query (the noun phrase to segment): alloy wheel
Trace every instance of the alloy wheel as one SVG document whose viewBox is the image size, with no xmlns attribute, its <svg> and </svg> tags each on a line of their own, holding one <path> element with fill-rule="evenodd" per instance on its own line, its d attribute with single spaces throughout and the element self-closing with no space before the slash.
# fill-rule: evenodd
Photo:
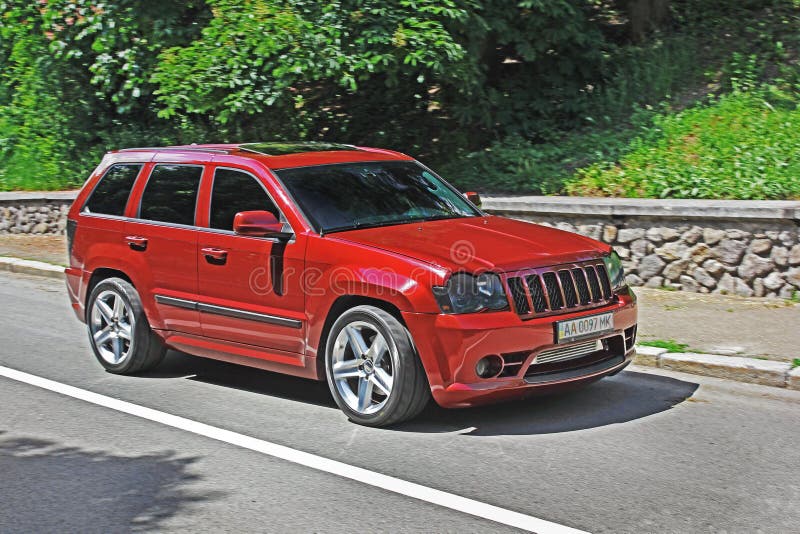
<svg viewBox="0 0 800 534">
<path fill-rule="evenodd" d="M 92 304 L 90 319 L 90 332 L 92 341 L 101 357 L 107 362 L 113 365 L 117 365 L 124 361 L 133 350 L 133 335 L 135 324 L 133 312 L 129 304 L 116 292 L 112 290 L 105 290 L 99 294 Z"/>
<path fill-rule="evenodd" d="M 388 343 L 385 337 L 372 324 L 362 321 L 351 321 L 339 332 L 332 350 L 332 369 L 333 381 L 341 397 L 351 410 L 366 415 L 379 411 L 387 402 L 392 392 L 396 355 L 396 348 Z"/>
</svg>

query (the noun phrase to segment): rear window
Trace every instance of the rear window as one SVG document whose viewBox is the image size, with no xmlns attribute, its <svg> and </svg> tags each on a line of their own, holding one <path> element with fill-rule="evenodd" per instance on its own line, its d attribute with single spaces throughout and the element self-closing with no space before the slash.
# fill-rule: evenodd
<svg viewBox="0 0 800 534">
<path fill-rule="evenodd" d="M 83 213 L 90 213 L 119 216 L 123 216 L 130 192 L 137 177 L 143 165 L 139 164 L 117 164 L 110 167 L 99 181 L 83 208 Z"/>
<path fill-rule="evenodd" d="M 203 171 L 203 167 L 199 166 L 179 165 L 157 165 L 153 170 L 147 182 L 141 201 L 139 215 L 141 219 L 185 225 L 193 225 L 196 204 L 199 186 Z"/>
</svg>

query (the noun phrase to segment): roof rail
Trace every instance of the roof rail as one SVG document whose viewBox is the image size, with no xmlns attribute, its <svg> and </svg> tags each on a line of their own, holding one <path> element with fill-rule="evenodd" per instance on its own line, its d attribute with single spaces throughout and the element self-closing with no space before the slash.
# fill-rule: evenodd
<svg viewBox="0 0 800 534">
<path fill-rule="evenodd" d="M 194 147 L 190 146 L 183 147 L 179 146 L 174 147 L 133 147 L 120 149 L 116 152 L 148 151 L 190 151 L 208 153 L 206 152 L 225 154 L 230 154 L 233 150 L 238 150 L 238 147 L 230 149 L 214 148 L 205 148 L 201 146 Z"/>
</svg>

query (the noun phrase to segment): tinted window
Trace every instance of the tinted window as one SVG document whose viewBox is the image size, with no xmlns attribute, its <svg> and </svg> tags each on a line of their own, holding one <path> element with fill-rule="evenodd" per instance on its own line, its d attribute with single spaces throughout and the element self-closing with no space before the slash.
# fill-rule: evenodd
<svg viewBox="0 0 800 534">
<path fill-rule="evenodd" d="M 97 185 L 84 206 L 84 212 L 119 216 L 123 215 L 131 189 L 142 165 L 127 165 L 114 165 L 108 169 Z"/>
<path fill-rule="evenodd" d="M 336 231 L 371 226 L 380 226 L 420 221 L 475 216 L 480 215 L 460 194 L 449 187 L 439 178 L 415 162 L 389 161 L 339 164 L 296 168 L 277 171 L 279 177 L 317 230 Z"/>
<path fill-rule="evenodd" d="M 278 211 L 271 199 L 253 176 L 236 170 L 219 168 L 215 171 L 211 203 L 210 224 L 211 228 L 226 230 L 232 230 L 234 217 L 236 213 L 243 211 L 265 210 L 271 212 L 279 219 Z"/>
<path fill-rule="evenodd" d="M 140 213 L 140 218 L 149 220 L 188 225 L 193 225 L 195 208 L 198 191 L 203 169 L 198 166 L 174 165 L 157 165 L 149 178 L 141 200 Z"/>
</svg>

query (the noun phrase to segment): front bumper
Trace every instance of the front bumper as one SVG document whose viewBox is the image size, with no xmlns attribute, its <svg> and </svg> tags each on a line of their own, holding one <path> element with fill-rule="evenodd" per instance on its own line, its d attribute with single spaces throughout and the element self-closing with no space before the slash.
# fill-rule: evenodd
<svg viewBox="0 0 800 534">
<path fill-rule="evenodd" d="M 594 309 L 560 315 L 523 320 L 512 311 L 458 315 L 403 313 L 430 382 L 432 395 L 438 404 L 444 407 L 467 407 L 564 389 L 585 384 L 620 371 L 629 364 L 633 355 L 637 318 L 636 302 L 632 293 L 624 292 L 612 303 Z M 607 312 L 614 313 L 614 331 L 602 335 L 602 349 L 586 356 L 546 365 L 531 365 L 539 354 L 550 349 L 568 347 L 569 344 L 554 345 L 554 322 Z M 504 371 L 497 378 L 481 379 L 475 372 L 476 362 L 487 355 L 499 355 L 505 362 Z"/>
</svg>

